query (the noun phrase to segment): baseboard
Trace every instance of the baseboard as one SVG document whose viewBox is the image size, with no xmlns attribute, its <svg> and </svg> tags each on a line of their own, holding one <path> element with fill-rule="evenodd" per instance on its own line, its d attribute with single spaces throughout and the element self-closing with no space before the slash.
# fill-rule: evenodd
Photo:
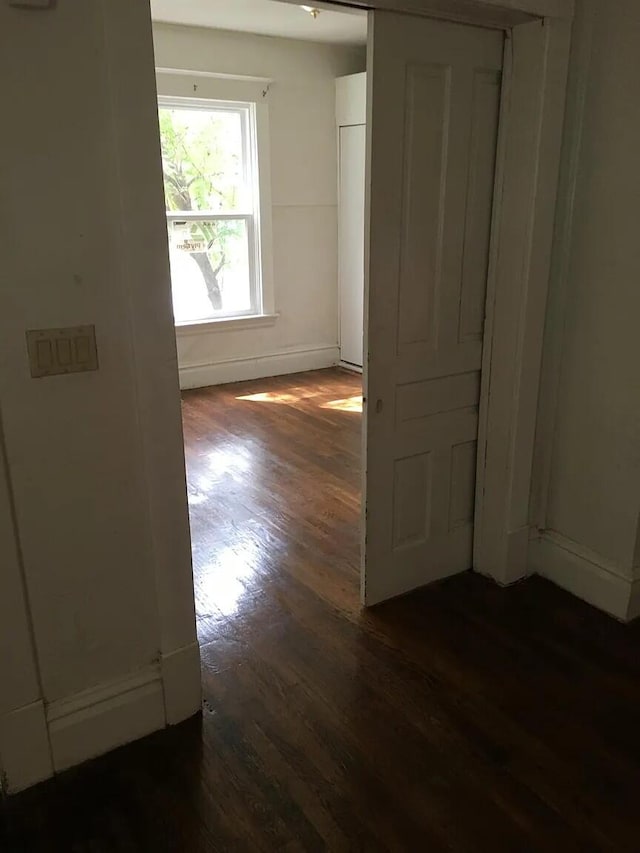
<svg viewBox="0 0 640 853">
<path fill-rule="evenodd" d="M 507 587 L 519 582 L 527 577 L 530 573 L 528 558 L 530 531 L 530 527 L 527 525 L 507 534 L 499 543 L 500 547 L 495 549 L 489 557 L 481 551 L 477 556 L 474 550 L 474 570 L 483 576 L 491 579 L 500 586 Z"/>
<path fill-rule="evenodd" d="M 199 648 L 196 642 L 160 657 L 160 663 L 154 663 L 128 676 L 51 703 L 46 708 L 41 701 L 0 717 L 0 770 L 7 793 L 14 793 L 42 781 L 50 776 L 170 725 L 176 724 L 197 713 L 201 706 L 201 681 Z"/>
<path fill-rule="evenodd" d="M 640 615 L 640 585 L 621 575 L 615 566 L 601 556 L 554 532 L 547 531 L 529 543 L 529 566 L 531 571 L 544 577 L 596 607 L 625 622 Z"/>
<path fill-rule="evenodd" d="M 531 531 L 528 524 L 518 529 L 510 532 L 507 538 L 507 564 L 509 568 L 508 583 L 514 583 L 518 582 L 529 575 L 528 558 L 528 551 Z"/>
<path fill-rule="evenodd" d="M 47 718 L 54 770 L 58 772 L 97 756 L 165 727 L 166 723 L 161 669 L 159 664 L 153 664 L 125 678 L 83 692 L 50 704 L 47 709 Z"/>
<path fill-rule="evenodd" d="M 164 687 L 165 717 L 168 725 L 175 725 L 187 719 L 200 711 L 202 702 L 200 656 L 199 644 L 195 642 L 187 646 L 162 656 L 162 675 Z"/>
<path fill-rule="evenodd" d="M 42 701 L 38 701 L 0 716 L 0 772 L 2 776 L 2 790 L 7 794 L 13 794 L 39 783 L 53 775 L 53 767 L 48 735 L 44 705 Z"/>
<path fill-rule="evenodd" d="M 340 360 L 338 363 L 340 367 L 355 373 L 359 374 L 363 374 L 363 367 L 359 366 Z"/>
<path fill-rule="evenodd" d="M 256 379 L 331 367 L 339 363 L 339 348 L 333 345 L 324 345 L 311 348 L 304 348 L 249 358 L 230 359 L 213 363 L 179 367 L 181 389 L 189 389 L 223 384 L 240 381 Z"/>
<path fill-rule="evenodd" d="M 627 621 L 632 621 L 640 617 L 640 580 L 635 580 L 632 585 L 628 612 Z"/>
</svg>

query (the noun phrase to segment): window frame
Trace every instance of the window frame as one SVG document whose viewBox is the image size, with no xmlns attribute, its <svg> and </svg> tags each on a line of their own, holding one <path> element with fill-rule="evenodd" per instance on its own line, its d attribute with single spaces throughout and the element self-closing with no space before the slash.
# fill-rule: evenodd
<svg viewBox="0 0 640 853">
<path fill-rule="evenodd" d="M 234 212 L 217 213 L 212 211 L 170 211 L 164 208 L 168 227 L 171 222 L 194 221 L 244 221 L 247 231 L 250 307 L 244 311 L 221 311 L 206 317 L 174 322 L 176 329 L 211 327 L 218 323 L 228 326 L 231 321 L 249 321 L 255 318 L 260 319 L 270 316 L 265 305 L 265 261 L 262 235 L 263 203 L 263 183 L 260 178 L 259 136 L 260 132 L 256 100 L 230 100 L 219 98 L 210 98 L 158 95 L 158 109 L 199 110 L 206 112 L 230 112 L 241 115 L 242 161 L 245 183 L 251 193 L 251 209 L 244 209 Z"/>
</svg>

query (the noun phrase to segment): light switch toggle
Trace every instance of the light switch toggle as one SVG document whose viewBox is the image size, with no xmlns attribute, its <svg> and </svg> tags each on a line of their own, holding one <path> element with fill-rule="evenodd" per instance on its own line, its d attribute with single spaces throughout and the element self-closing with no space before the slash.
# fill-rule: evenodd
<svg viewBox="0 0 640 853">
<path fill-rule="evenodd" d="M 26 334 L 31 373 L 32 378 L 39 378 L 48 376 L 98 370 L 96 337 L 94 325 L 53 329 L 28 330 Z"/>
</svg>

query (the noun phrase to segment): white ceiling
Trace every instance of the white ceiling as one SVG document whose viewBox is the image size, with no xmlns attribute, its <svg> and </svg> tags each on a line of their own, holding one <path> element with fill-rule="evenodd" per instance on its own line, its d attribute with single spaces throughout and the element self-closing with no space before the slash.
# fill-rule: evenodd
<svg viewBox="0 0 640 853">
<path fill-rule="evenodd" d="M 341 44 L 366 44 L 367 15 L 356 10 L 332 11 L 323 8 L 316 19 L 298 6 L 276 0 L 151 0 L 152 17 L 155 21 L 254 33 L 265 35 Z"/>
</svg>

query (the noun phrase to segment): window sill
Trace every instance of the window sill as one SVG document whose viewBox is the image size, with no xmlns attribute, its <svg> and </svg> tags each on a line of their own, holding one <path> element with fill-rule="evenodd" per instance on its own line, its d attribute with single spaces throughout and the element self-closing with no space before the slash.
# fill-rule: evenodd
<svg viewBox="0 0 640 853">
<path fill-rule="evenodd" d="M 207 320 L 188 323 L 176 324 L 176 335 L 181 336 L 202 334 L 212 332 L 233 331 L 271 326 L 275 324 L 279 316 L 278 314 L 260 314 Z"/>
</svg>

